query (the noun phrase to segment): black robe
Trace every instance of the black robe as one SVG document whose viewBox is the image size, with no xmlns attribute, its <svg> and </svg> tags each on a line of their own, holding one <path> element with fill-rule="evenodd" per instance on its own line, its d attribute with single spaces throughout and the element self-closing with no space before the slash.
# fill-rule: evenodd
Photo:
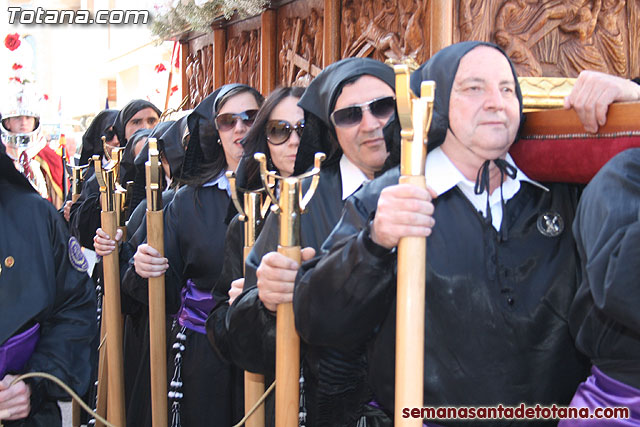
<svg viewBox="0 0 640 427">
<path fill-rule="evenodd" d="M 524 181 L 519 192 L 505 204 L 509 239 L 505 241 L 455 186 L 434 200 L 436 225 L 427 241 L 425 338 L 424 402 L 426 406 L 467 406 L 536 404 L 568 404 L 579 382 L 586 377 L 588 367 L 575 348 L 569 332 L 567 318 L 577 281 L 577 260 L 571 231 L 578 191 L 565 185 L 551 184 L 549 193 Z M 395 168 L 365 186 L 348 200 L 341 220 L 325 243 L 322 255 L 303 265 L 293 302 L 297 328 L 303 341 L 319 345 L 328 345 L 347 350 L 365 344 L 369 345 L 369 378 L 378 402 L 390 413 L 394 405 L 395 312 L 396 253 L 376 245 L 369 237 L 369 225 L 382 188 L 398 183 L 399 169 Z M 558 237 L 546 237 L 536 228 L 539 215 L 549 211 L 559 213 L 565 222 L 565 230 Z M 434 420 L 439 425 L 454 425 L 446 420 Z M 498 425 L 496 419 L 486 425 Z"/>
<path fill-rule="evenodd" d="M 0 257 L 2 264 L 0 279 L 0 343 L 36 323 L 40 324 L 40 339 L 34 352 L 22 371 L 15 374 L 37 371 L 47 372 L 59 378 L 80 394 L 86 391 L 90 383 L 91 361 L 96 359 L 95 342 L 97 332 L 95 316 L 96 310 L 94 290 L 88 275 L 74 268 L 69 257 L 69 234 L 66 225 L 52 205 L 35 193 L 28 182 L 17 173 L 11 160 L 0 154 Z M 68 398 L 65 392 L 49 381 L 38 378 L 26 380 L 31 385 L 31 413 L 27 419 L 14 422 L 4 421 L 6 426 L 50 426 L 62 425 L 56 400 Z M 6 260 L 11 256 L 15 262 L 9 267 Z"/>
<path fill-rule="evenodd" d="M 363 346 L 342 351 L 332 348 L 316 346 L 307 346 L 303 343 L 303 365 L 305 380 L 304 388 L 307 412 L 307 426 L 327 426 L 354 425 L 360 416 L 363 405 L 370 396 L 365 382 L 366 364 Z M 274 376 L 275 364 L 275 314 L 268 311 L 259 299 L 255 272 L 264 254 L 276 250 L 278 244 L 279 216 L 271 214 L 267 219 L 263 229 L 246 262 L 247 267 L 243 292 L 228 311 L 227 316 L 228 337 L 226 342 L 232 360 L 244 369 L 265 375 L 265 384 L 270 384 Z M 332 166 L 321 170 L 318 188 L 308 207 L 308 212 L 301 216 L 301 247 L 312 247 L 318 250 L 340 217 L 344 202 L 342 198 L 342 184 L 339 163 L 335 162 Z M 303 182 L 303 190 L 308 188 L 310 180 Z"/>
<path fill-rule="evenodd" d="M 164 224 L 165 256 L 169 261 L 169 268 L 165 275 L 167 317 L 175 314 L 180 306 L 182 289 L 186 284 L 187 279 L 191 279 L 200 290 L 211 290 L 221 272 L 224 238 L 226 228 L 225 219 L 229 202 L 227 192 L 216 187 L 200 187 L 184 186 L 177 191 L 173 200 L 164 208 Z M 187 329 L 186 349 L 183 353 L 182 376 L 184 397 L 181 402 L 182 426 L 227 426 L 232 425 L 230 367 L 211 347 L 205 335 Z M 148 301 L 147 280 L 137 276 L 132 259 L 122 282 L 123 291 L 144 305 Z M 168 381 L 174 373 L 173 354 L 168 354 Z M 176 332 L 180 330 L 179 324 L 168 337 L 171 349 Z M 214 293 L 215 300 L 223 300 L 227 295 Z"/>
<path fill-rule="evenodd" d="M 582 279 L 571 310 L 570 324 L 579 349 L 586 354 L 601 371 L 619 381 L 640 389 L 640 290 L 638 283 L 640 271 L 640 149 L 636 148 L 622 152 L 608 162 L 587 186 L 581 198 L 574 226 L 574 233 L 581 261 Z"/>
</svg>

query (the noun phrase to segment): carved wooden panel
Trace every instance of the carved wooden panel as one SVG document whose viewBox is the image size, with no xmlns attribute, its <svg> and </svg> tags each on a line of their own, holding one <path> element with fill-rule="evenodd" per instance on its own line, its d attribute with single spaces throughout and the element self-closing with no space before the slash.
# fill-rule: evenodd
<svg viewBox="0 0 640 427">
<path fill-rule="evenodd" d="M 189 93 L 189 108 L 193 108 L 214 89 L 213 84 L 212 72 L 213 68 L 213 48 L 212 44 L 208 44 L 187 56 L 186 65 L 186 75 Z"/>
<path fill-rule="evenodd" d="M 238 36 L 227 39 L 227 45 L 224 58 L 225 78 L 225 83 L 244 83 L 256 88 L 260 87 L 260 29 L 254 29 L 252 30 L 242 30 Z"/>
<path fill-rule="evenodd" d="M 414 59 L 417 63 L 423 63 L 428 57 L 429 24 L 428 0 L 344 0 L 342 7 L 341 44 L 342 58 L 351 57 L 370 57 L 383 61 L 387 59 L 401 60 L 409 57 Z"/>
<path fill-rule="evenodd" d="M 323 16 L 324 8 L 321 1 L 311 0 L 306 2 L 300 1 L 285 5 L 278 10 L 278 36 L 277 40 L 278 68 L 277 82 L 281 85 L 300 85 L 305 86 L 321 71 L 323 62 L 324 20 Z"/>
<path fill-rule="evenodd" d="M 628 77 L 640 76 L 640 0 L 545 0 L 541 1 L 525 0 L 459 0 L 454 16 L 457 31 L 453 40 L 483 40 L 495 42 L 503 48 L 515 63 L 519 74 L 523 76 L 553 76 L 576 77 L 582 69 L 590 69 Z"/>
</svg>

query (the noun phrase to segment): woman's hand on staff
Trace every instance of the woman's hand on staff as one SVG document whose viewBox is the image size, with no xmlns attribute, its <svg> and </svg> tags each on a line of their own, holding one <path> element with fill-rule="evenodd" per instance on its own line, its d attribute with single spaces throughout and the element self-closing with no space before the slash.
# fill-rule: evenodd
<svg viewBox="0 0 640 427">
<path fill-rule="evenodd" d="M 30 412 L 30 403 L 31 391 L 29 386 L 23 381 L 19 381 L 11 386 L 11 382 L 17 377 L 12 375 L 6 375 L 0 382 L 0 420 L 16 420 L 26 418 Z"/>
<path fill-rule="evenodd" d="M 104 257 L 112 253 L 115 249 L 117 243 L 119 243 L 122 237 L 123 233 L 121 229 L 117 229 L 116 233 L 115 240 L 111 240 L 110 236 L 106 232 L 100 228 L 96 229 L 96 234 L 93 239 L 95 252 L 100 256 Z"/>
<path fill-rule="evenodd" d="M 292 302 L 295 279 L 300 265 L 289 258 L 277 252 L 270 252 L 263 257 L 259 266 L 256 272 L 257 278 L 257 285 L 259 293 L 259 298 L 268 310 L 275 312 L 278 304 L 287 303 Z M 302 261 L 307 261 L 315 256 L 315 250 L 309 247 L 302 249 Z"/>
<path fill-rule="evenodd" d="M 379 199 L 375 216 L 371 229 L 371 239 L 377 244 L 388 249 L 396 247 L 401 238 L 410 236 L 423 237 L 429 236 L 435 224 L 433 216 L 434 208 L 432 201 L 438 195 L 430 188 L 425 189 L 407 184 L 399 184 L 385 188 L 382 192 Z"/>
<path fill-rule="evenodd" d="M 229 300 L 227 304 L 232 305 L 234 301 L 242 292 L 244 284 L 244 278 L 240 278 L 235 280 L 231 283 L 231 287 L 229 291 L 228 290 Z"/>
<path fill-rule="evenodd" d="M 161 256 L 158 251 L 147 244 L 141 244 L 134 255 L 134 264 L 136 273 L 143 278 L 160 277 L 165 273 L 169 266 L 167 258 Z"/>
</svg>

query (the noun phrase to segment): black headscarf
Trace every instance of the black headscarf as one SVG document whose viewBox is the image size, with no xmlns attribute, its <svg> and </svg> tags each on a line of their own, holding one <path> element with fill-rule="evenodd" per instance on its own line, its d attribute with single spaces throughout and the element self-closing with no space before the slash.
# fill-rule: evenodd
<svg viewBox="0 0 640 427">
<path fill-rule="evenodd" d="M 479 46 L 488 46 L 496 49 L 507 58 L 515 80 L 516 93 L 520 106 L 521 123 L 524 119 L 522 112 L 522 95 L 513 63 L 502 49 L 496 45 L 488 42 L 466 41 L 451 45 L 439 51 L 420 67 L 412 73 L 410 85 L 413 92 L 419 97 L 421 81 L 432 80 L 436 83 L 433 115 L 430 129 L 428 135 L 428 151 L 432 150 L 443 143 L 449 126 L 449 103 L 453 84 L 461 58 L 473 49 Z"/>
<path fill-rule="evenodd" d="M 219 135 L 214 122 L 217 112 L 220 107 L 219 103 L 231 90 L 241 87 L 246 88 L 257 93 L 254 88 L 243 84 L 228 84 L 217 89 L 201 101 L 187 118 L 190 137 L 184 158 L 181 180 L 188 183 L 200 173 L 202 164 L 210 163 L 224 154 L 222 146 L 218 143 Z"/>
<path fill-rule="evenodd" d="M 185 154 L 183 140 L 187 126 L 188 116 L 184 116 L 170 125 L 158 138 L 158 143 L 160 151 L 162 151 L 169 164 L 172 177 L 179 177 Z"/>
<path fill-rule="evenodd" d="M 353 82 L 364 74 L 379 78 L 395 90 L 395 75 L 393 69 L 384 63 L 368 58 L 346 58 L 328 66 L 312 81 L 300 100 L 298 104 L 305 112 L 305 126 L 295 164 L 294 175 L 302 173 L 312 166 L 315 153 L 320 151 L 327 154 L 327 159 L 322 165 L 327 166 L 339 161 L 342 151 L 337 143 L 334 126 L 330 121 L 330 116 L 345 84 Z M 384 132 L 388 150 L 393 153 L 397 141 L 392 141 L 396 134 L 399 140 L 399 129 L 395 115 L 385 127 Z"/>
<path fill-rule="evenodd" d="M 135 157 L 134 152 L 135 146 L 142 138 L 146 138 L 152 133 L 152 129 L 143 128 L 137 130 L 129 139 L 125 147 L 120 165 L 121 170 L 120 174 L 121 178 L 121 184 L 125 183 L 134 179 L 135 177 L 135 172 L 134 163 Z"/>
<path fill-rule="evenodd" d="M 25 176 L 20 173 L 15 167 L 12 159 L 8 157 L 5 152 L 0 152 L 0 181 L 6 181 L 10 183 L 21 187 L 26 190 L 36 193 L 35 189 L 30 183 Z"/>
<path fill-rule="evenodd" d="M 158 147 L 160 152 L 164 152 L 163 147 L 164 146 L 173 144 L 161 143 L 160 138 L 176 123 L 173 121 L 162 122 L 155 126 L 152 131 L 148 134 L 147 140 L 139 154 L 135 157 L 133 169 L 131 176 L 133 177 L 133 185 L 130 196 L 131 196 L 127 219 L 140 202 L 146 198 L 146 189 L 145 164 L 148 159 L 149 154 L 148 138 L 156 138 L 158 141 Z M 161 173 L 161 183 L 163 186 L 165 182 L 163 170 Z"/>
<path fill-rule="evenodd" d="M 148 101 L 140 99 L 136 99 L 129 102 L 118 114 L 113 123 L 114 128 L 119 139 L 121 146 L 125 146 L 126 142 L 125 133 L 126 126 L 133 116 L 143 109 L 151 108 L 160 116 L 162 112 L 152 103 Z"/>
<path fill-rule="evenodd" d="M 85 132 L 82 138 L 82 147 L 79 165 L 86 165 L 90 160 L 93 155 L 103 155 L 103 145 L 101 140 L 101 136 L 105 136 L 106 130 L 113 125 L 115 119 L 119 112 L 118 110 L 106 109 L 98 113 Z"/>
</svg>

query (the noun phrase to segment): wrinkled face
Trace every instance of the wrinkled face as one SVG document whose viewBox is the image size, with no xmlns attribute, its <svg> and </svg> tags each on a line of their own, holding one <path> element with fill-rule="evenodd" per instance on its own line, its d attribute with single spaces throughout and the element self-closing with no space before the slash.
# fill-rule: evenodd
<svg viewBox="0 0 640 427">
<path fill-rule="evenodd" d="M 5 120 L 5 127 L 11 132 L 16 134 L 25 133 L 29 133 L 34 130 L 36 121 L 35 117 L 29 116 L 18 116 L 14 117 L 11 117 Z"/>
<path fill-rule="evenodd" d="M 268 143 L 271 157 L 274 164 L 282 176 L 286 177 L 293 174 L 297 152 L 300 144 L 300 138 L 298 132 L 292 130 L 286 142 L 279 145 Z M 288 97 L 284 99 L 274 108 L 269 117 L 269 121 L 280 121 L 289 123 L 291 126 L 295 126 L 299 122 L 304 119 L 304 112 L 297 104 L 300 98 Z M 269 138 L 268 130 L 267 135 Z"/>
<path fill-rule="evenodd" d="M 374 173 L 381 169 L 388 155 L 383 133 L 383 128 L 393 113 L 386 117 L 375 117 L 370 110 L 363 111 L 362 120 L 356 125 L 344 127 L 335 126 L 338 142 L 346 157 L 369 177 L 373 178 Z M 395 95 L 394 90 L 383 81 L 370 75 L 364 75 L 353 83 L 344 86 L 341 93 L 337 99 L 334 111 L 373 100 Z"/>
<path fill-rule="evenodd" d="M 125 139 L 128 140 L 131 136 L 136 131 L 143 128 L 150 129 L 154 128 L 158 123 L 159 117 L 155 110 L 149 107 L 139 111 L 126 123 L 125 128 Z"/>
<path fill-rule="evenodd" d="M 236 120 L 235 124 L 231 129 L 225 130 L 218 129 L 220 140 L 222 145 L 229 170 L 235 170 L 239 161 L 243 153 L 243 147 L 240 143 L 250 128 L 241 120 Z M 248 110 L 258 110 L 259 106 L 254 96 L 248 92 L 242 92 L 228 99 L 220 109 L 216 115 L 227 114 L 238 114 Z"/>
<path fill-rule="evenodd" d="M 509 64 L 504 55 L 496 49 L 486 46 L 479 46 L 467 53 L 461 60 L 454 81 L 450 98 L 449 117 L 450 126 L 445 141 L 448 150 L 455 150 L 471 156 L 478 161 L 491 160 L 504 157 L 515 138 L 520 122 L 519 104 L 516 93 L 516 84 Z"/>
</svg>

